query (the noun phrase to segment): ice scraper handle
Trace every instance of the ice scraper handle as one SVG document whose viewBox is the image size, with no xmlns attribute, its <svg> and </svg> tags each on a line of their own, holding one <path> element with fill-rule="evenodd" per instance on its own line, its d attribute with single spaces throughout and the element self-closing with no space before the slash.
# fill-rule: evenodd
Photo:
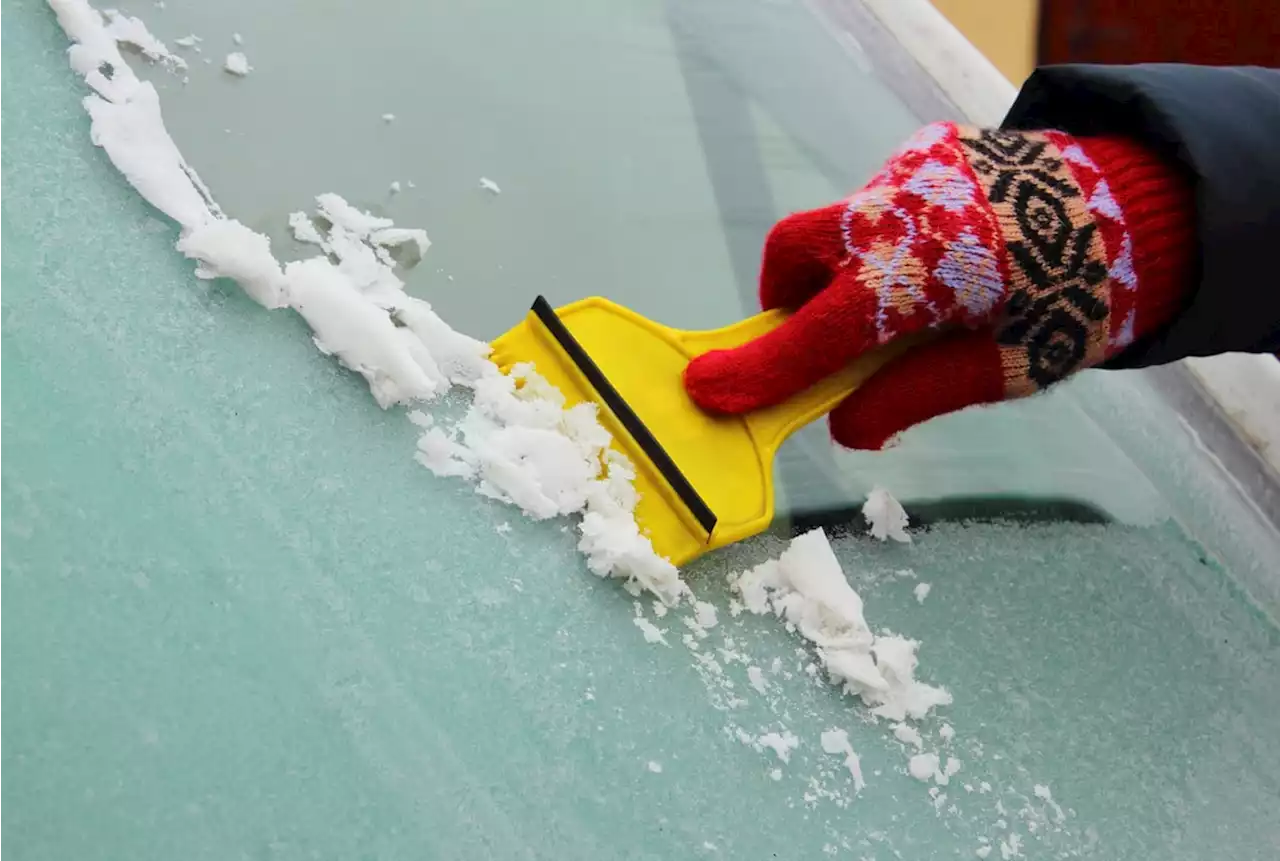
<svg viewBox="0 0 1280 861">
<path fill-rule="evenodd" d="M 927 126 L 907 141 L 864 188 L 838 204 L 789 216 L 774 226 L 765 243 L 759 295 L 767 313 L 742 324 L 743 341 L 728 350 L 718 345 L 691 361 L 684 373 L 686 389 L 701 409 L 718 414 L 765 414 L 771 427 L 785 428 L 830 408 L 829 425 L 837 442 L 858 449 L 879 449 L 897 433 L 929 418 L 970 406 L 1033 394 L 1083 368 L 1104 364 L 1136 340 L 1157 332 L 1175 316 L 1190 291 L 1195 243 L 1193 193 L 1184 172 L 1133 141 L 1117 138 L 1079 138 L 1055 131 L 1025 132 L 968 128 L 945 123 Z M 904 340 L 932 334 L 932 340 L 913 349 L 896 349 Z"/>
</svg>

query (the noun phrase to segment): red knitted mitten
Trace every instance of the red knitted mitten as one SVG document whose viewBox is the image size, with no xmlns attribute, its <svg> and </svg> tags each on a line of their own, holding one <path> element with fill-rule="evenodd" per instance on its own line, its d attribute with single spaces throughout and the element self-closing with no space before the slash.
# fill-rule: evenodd
<svg viewBox="0 0 1280 861">
<path fill-rule="evenodd" d="M 927 329 L 942 329 L 939 338 L 896 359 L 831 412 L 829 419 L 834 439 L 850 448 L 879 449 L 895 434 L 920 422 L 964 407 L 1032 394 L 1078 370 L 1098 364 L 1175 316 L 1192 281 L 1195 240 L 1192 187 L 1180 171 L 1133 141 L 1115 138 L 1076 138 L 1061 132 L 1010 132 L 934 123 L 913 136 L 866 187 L 841 203 L 787 217 L 775 226 L 766 240 L 761 278 L 762 306 L 799 309 L 781 328 L 737 349 L 711 352 L 691 361 L 684 378 L 692 399 L 709 412 L 740 413 L 782 401 L 880 344 Z"/>
</svg>

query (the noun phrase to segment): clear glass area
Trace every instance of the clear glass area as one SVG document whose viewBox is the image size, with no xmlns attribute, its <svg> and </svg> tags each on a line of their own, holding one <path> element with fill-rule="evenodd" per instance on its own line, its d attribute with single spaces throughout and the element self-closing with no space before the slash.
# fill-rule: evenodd
<svg viewBox="0 0 1280 861">
<path fill-rule="evenodd" d="M 199 282 L 171 247 L 176 237 L 92 146 L 64 38 L 43 3 L 4 6 L 4 575 L 10 714 L 4 732 L 8 849 L 29 858 L 811 858 L 952 858 L 1013 841 L 1024 857 L 1269 858 L 1280 843 L 1275 533 L 1141 375 L 1091 374 L 1035 401 L 950 417 L 913 432 L 886 455 L 834 453 L 819 426 L 791 441 L 779 466 L 785 521 L 840 524 L 872 484 L 884 483 L 932 525 L 909 546 L 873 544 L 854 529 L 833 528 L 835 548 L 874 625 L 921 640 L 921 676 L 952 688 L 956 703 L 920 729 L 963 769 L 934 795 L 904 772 L 909 752 L 860 706 L 805 670 L 814 657 L 772 619 L 729 615 L 723 575 L 779 552 L 782 538 L 768 535 L 700 560 L 686 576 L 721 619 L 695 651 L 681 642 L 688 608 L 655 620 L 669 644 L 648 645 L 634 626 L 632 597 L 585 572 L 567 524 L 535 524 L 413 464 L 413 427 L 374 405 L 362 383 L 313 350 L 301 320 L 264 312 L 230 287 Z M 460 329 L 487 338 L 512 325 L 539 292 L 557 303 L 599 293 L 686 329 L 727 323 L 752 310 L 761 237 L 783 213 L 828 202 L 855 186 L 927 115 L 892 46 L 855 2 L 277 2 L 169 0 L 121 4 L 165 40 L 198 34 L 187 82 L 153 68 L 170 131 L 224 208 L 296 256 L 285 218 L 325 191 L 429 233 L 434 243 L 407 283 Z M 834 727 L 848 731 L 869 785 L 859 796 L 819 738 Z M 739 740 L 786 729 L 800 742 L 786 763 Z M 241 80 L 220 71 L 228 52 L 244 50 L 254 71 Z M 1028 515 L 1036 523 L 962 522 L 968 515 Z M 766 673 L 763 694 L 750 684 L 749 666 Z"/>
</svg>

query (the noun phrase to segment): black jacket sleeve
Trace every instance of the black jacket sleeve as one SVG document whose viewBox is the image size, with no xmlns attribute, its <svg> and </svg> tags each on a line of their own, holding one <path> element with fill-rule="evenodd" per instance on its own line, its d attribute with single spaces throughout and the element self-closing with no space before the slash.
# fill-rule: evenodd
<svg viewBox="0 0 1280 861">
<path fill-rule="evenodd" d="M 1053 127 L 1076 135 L 1126 135 L 1183 164 L 1195 182 L 1198 251 L 1193 292 L 1178 317 L 1162 331 L 1135 344 L 1107 364 L 1111 367 L 1136 367 L 1225 352 L 1275 352 L 1280 349 L 1280 70 L 1246 67 L 1220 68 L 1167 64 L 1125 66 L 1066 65 L 1041 68 L 1028 79 L 1005 120 L 1004 128 L 1027 130 Z"/>
</svg>

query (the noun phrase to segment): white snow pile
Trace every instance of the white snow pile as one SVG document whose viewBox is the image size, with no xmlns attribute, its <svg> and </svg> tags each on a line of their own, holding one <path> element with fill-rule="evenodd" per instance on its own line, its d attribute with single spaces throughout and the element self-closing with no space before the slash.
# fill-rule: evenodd
<svg viewBox="0 0 1280 861">
<path fill-rule="evenodd" d="M 939 785 L 948 785 L 950 778 L 961 770 L 961 761 L 953 757 L 946 757 L 945 762 L 937 753 L 918 753 L 911 757 L 908 764 L 908 773 L 914 778 L 923 782 L 933 781 Z"/>
<path fill-rule="evenodd" d="M 862 699 L 876 716 L 899 722 L 924 718 L 933 708 L 953 701 L 949 692 L 916 679 L 918 641 L 891 634 L 875 635 L 865 621 L 862 600 L 848 583 L 824 533 L 819 528 L 795 538 L 781 556 L 742 573 L 730 575 L 730 587 L 740 594 L 744 607 L 757 615 L 772 612 L 812 643 L 832 682 Z"/>
<path fill-rule="evenodd" d="M 176 221 L 182 229 L 177 249 L 196 262 L 199 278 L 232 278 L 256 301 L 268 309 L 292 308 L 309 323 L 317 347 L 366 379 L 379 406 L 413 405 L 432 400 L 455 385 L 474 391 L 473 405 L 456 428 L 439 428 L 418 410 L 409 415 L 422 429 L 417 459 L 436 473 L 472 479 L 479 493 L 517 505 L 534 519 L 581 513 L 579 546 L 595 574 L 620 577 L 647 588 L 667 604 L 677 603 L 689 593 L 673 565 L 657 555 L 635 522 L 634 468 L 609 445 L 610 437 L 597 420 L 595 405 L 584 404 L 565 409 L 564 398 L 529 366 L 519 366 L 506 376 L 488 359 L 489 346 L 452 329 L 423 301 L 407 295 L 397 274 L 397 255 L 422 256 L 429 244 L 424 231 L 396 228 L 391 220 L 360 211 L 335 194 L 320 195 L 316 220 L 298 212 L 289 218 L 295 237 L 318 246 L 324 254 L 284 265 L 272 254 L 268 238 L 225 216 L 165 130 L 155 87 L 138 79 L 123 60 L 118 45 L 124 41 L 167 63 L 182 64 L 134 18 L 101 14 L 84 0 L 47 0 L 72 43 L 69 62 L 95 92 L 83 101 L 91 117 L 91 138 L 150 204 Z"/>
<path fill-rule="evenodd" d="M 910 543 L 912 539 L 906 531 L 908 524 L 908 516 L 899 502 L 882 487 L 876 486 L 871 491 L 861 511 L 869 523 L 871 535 L 882 541 L 889 539 L 902 543 Z"/>
<path fill-rule="evenodd" d="M 245 53 L 237 51 L 226 55 L 223 66 L 224 70 L 230 74 L 241 77 L 247 76 L 251 72 L 253 67 L 251 66 Z"/>
</svg>

